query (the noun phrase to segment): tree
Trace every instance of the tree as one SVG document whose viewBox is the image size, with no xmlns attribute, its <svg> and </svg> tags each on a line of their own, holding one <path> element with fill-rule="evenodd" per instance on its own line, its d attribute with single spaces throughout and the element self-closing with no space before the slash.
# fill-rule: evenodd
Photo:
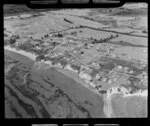
<svg viewBox="0 0 150 126">
<path fill-rule="evenodd" d="M 11 45 L 15 43 L 16 41 L 16 39 L 11 38 L 9 42 Z"/>
<path fill-rule="evenodd" d="M 82 33 L 84 31 L 80 30 L 79 33 Z"/>
<path fill-rule="evenodd" d="M 54 47 L 58 45 L 59 43 L 56 42 L 52 42 L 52 46 Z"/>
<path fill-rule="evenodd" d="M 112 12 L 111 8 L 109 11 L 110 12 Z"/>
<path fill-rule="evenodd" d="M 48 38 L 50 36 L 47 34 L 43 36 L 46 38 Z"/>
<path fill-rule="evenodd" d="M 81 54 L 84 54 L 83 50 L 82 52 L 81 50 Z"/>
<path fill-rule="evenodd" d="M 60 33 L 59 32 L 57 36 L 59 37 L 63 37 L 64 36 Z"/>
<path fill-rule="evenodd" d="M 113 35 L 111 35 L 110 38 L 111 40 L 113 37 Z"/>
</svg>

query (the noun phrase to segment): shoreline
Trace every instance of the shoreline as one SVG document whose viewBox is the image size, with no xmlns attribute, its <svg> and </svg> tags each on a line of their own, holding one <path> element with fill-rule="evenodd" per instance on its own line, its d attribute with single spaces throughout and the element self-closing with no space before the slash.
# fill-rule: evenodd
<svg viewBox="0 0 150 126">
<path fill-rule="evenodd" d="M 34 61 L 35 61 L 37 55 L 21 50 L 18 50 L 9 46 L 6 46 L 3 48 L 9 51 L 12 51 L 16 53 L 18 53 L 27 57 Z M 68 74 L 64 71 L 66 70 L 57 69 L 57 71 L 62 73 L 69 77 L 70 77 L 69 74 L 68 72 Z M 97 94 L 99 94 L 88 87 L 90 86 L 86 86 L 85 84 L 87 83 L 83 84 L 80 85 L 84 86 L 86 88 L 87 88 L 91 91 Z M 80 81 L 74 80 L 78 82 Z"/>
<path fill-rule="evenodd" d="M 9 46 L 4 46 L 4 50 L 12 51 L 13 52 L 18 53 L 22 55 L 27 57 L 32 60 L 35 61 L 37 55 L 21 50 L 17 50 L 16 48 L 13 48 Z"/>
</svg>

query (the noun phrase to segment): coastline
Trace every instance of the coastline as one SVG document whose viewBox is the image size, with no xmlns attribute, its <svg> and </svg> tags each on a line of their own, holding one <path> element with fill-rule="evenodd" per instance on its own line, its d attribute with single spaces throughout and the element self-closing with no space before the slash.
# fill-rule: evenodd
<svg viewBox="0 0 150 126">
<path fill-rule="evenodd" d="M 122 95 L 123 100 L 124 99 L 128 97 L 140 96 L 146 98 L 147 98 L 148 92 L 148 90 L 141 91 L 141 90 L 133 94 L 128 93 L 128 92 L 125 88 L 121 87 L 117 86 L 119 87 L 114 87 L 107 90 L 107 95 L 106 93 L 103 97 L 104 106 L 103 107 L 103 111 L 106 116 L 106 118 L 115 118 L 115 117 L 112 106 L 112 99 L 115 98 L 115 95 Z M 22 50 L 18 50 L 9 46 L 5 46 L 4 49 L 10 51 L 20 54 L 32 60 L 33 61 L 35 61 L 36 57 L 36 55 Z M 69 77 L 71 76 L 68 75 L 64 72 L 58 69 L 55 69 L 59 72 Z M 92 89 L 89 89 L 89 87 L 85 85 L 80 83 L 83 87 L 87 88 L 94 93 L 97 94 L 96 92 L 92 91 Z M 118 91 L 118 88 L 122 89 L 120 90 L 122 91 Z M 79 83 L 76 79 L 72 78 L 73 79 Z M 100 95 L 99 97 L 101 97 Z"/>
<path fill-rule="evenodd" d="M 37 55 L 21 50 L 17 50 L 16 48 L 13 48 L 9 46 L 4 46 L 4 50 L 12 51 L 13 52 L 18 53 L 27 57 L 34 61 L 35 61 Z"/>
<path fill-rule="evenodd" d="M 21 50 L 18 50 L 9 46 L 6 46 L 3 48 L 9 51 L 13 51 L 12 52 L 18 53 L 27 57 L 34 61 L 35 61 L 37 55 Z M 56 68 L 57 71 L 62 73 L 69 77 L 70 77 L 68 72 L 68 75 L 67 72 L 64 71 L 66 70 L 62 70 L 58 68 L 57 70 Z M 83 84 L 81 85 L 84 86 L 86 88 L 88 88 L 88 89 L 96 94 L 98 94 L 98 92 L 93 91 L 95 90 L 90 89 L 89 86 L 84 85 L 87 83 Z M 81 81 L 77 81 L 77 79 L 74 80 L 78 82 L 79 82 Z M 42 61 L 42 63 L 43 63 L 43 62 Z M 82 80 L 82 79 L 81 78 L 81 80 Z M 80 83 L 80 84 L 81 84 L 82 83 Z M 89 84 L 87 84 L 87 85 L 88 85 Z"/>
</svg>

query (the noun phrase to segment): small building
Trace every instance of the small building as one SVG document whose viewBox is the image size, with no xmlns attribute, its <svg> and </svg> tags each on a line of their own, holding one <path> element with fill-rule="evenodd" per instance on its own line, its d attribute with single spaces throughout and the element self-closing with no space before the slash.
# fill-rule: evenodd
<svg viewBox="0 0 150 126">
<path fill-rule="evenodd" d="M 52 65 L 52 62 L 50 61 L 45 61 L 44 63 L 48 65 Z"/>
<path fill-rule="evenodd" d="M 109 84 L 112 84 L 112 80 L 110 78 L 108 81 Z"/>
<path fill-rule="evenodd" d="M 116 82 L 117 80 L 117 78 L 115 78 L 114 77 L 113 82 Z"/>
<path fill-rule="evenodd" d="M 89 85 L 93 87 L 94 89 L 96 86 L 97 85 L 93 82 L 90 82 L 89 80 Z"/>
<path fill-rule="evenodd" d="M 120 69 L 124 68 L 123 67 L 119 65 L 117 68 Z"/>
<path fill-rule="evenodd" d="M 81 71 L 79 74 L 80 78 L 82 78 L 86 80 L 92 80 L 92 77 L 88 74 Z"/>
<path fill-rule="evenodd" d="M 55 64 L 54 66 L 59 68 L 63 68 L 63 66 L 59 63 Z"/>
<path fill-rule="evenodd" d="M 130 70 L 129 73 L 132 74 L 133 72 L 133 70 Z"/>
<path fill-rule="evenodd" d="M 101 76 L 99 75 L 101 74 L 96 74 L 95 78 L 98 80 L 98 78 L 99 80 Z"/>
<path fill-rule="evenodd" d="M 128 67 L 124 67 L 125 70 L 127 71 L 129 68 Z"/>
<path fill-rule="evenodd" d="M 106 82 L 107 80 L 106 76 L 105 78 L 104 76 L 102 79 L 102 82 Z"/>
<path fill-rule="evenodd" d="M 70 65 L 71 64 L 68 64 L 63 68 L 71 71 L 73 71 L 73 70 Z"/>
<path fill-rule="evenodd" d="M 76 49 L 75 51 L 74 49 L 73 53 L 77 53 Z"/>
</svg>

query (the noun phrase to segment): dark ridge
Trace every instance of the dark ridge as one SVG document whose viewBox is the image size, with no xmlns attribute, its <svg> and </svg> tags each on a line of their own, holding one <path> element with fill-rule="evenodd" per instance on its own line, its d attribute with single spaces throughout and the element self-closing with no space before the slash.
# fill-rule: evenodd
<svg viewBox="0 0 150 126">
<path fill-rule="evenodd" d="M 7 88 L 8 88 L 10 92 L 11 96 L 13 96 L 17 99 L 18 103 L 22 106 L 29 115 L 33 117 L 35 116 L 37 119 L 38 116 L 35 111 L 31 105 L 25 103 L 20 99 L 18 97 L 15 93 L 15 92 L 11 90 L 13 89 L 10 89 L 11 88 L 7 86 Z"/>
<path fill-rule="evenodd" d="M 33 80 L 31 80 L 30 77 L 29 80 L 27 82 L 25 87 L 26 87 L 26 90 L 28 90 L 29 93 L 26 94 L 27 97 L 30 97 L 32 99 L 33 96 L 33 100 L 36 100 L 34 97 L 36 97 L 39 94 L 39 92 L 30 88 L 29 86 L 31 83 L 35 83 Z M 36 83 L 37 83 L 37 82 Z"/>
<path fill-rule="evenodd" d="M 41 106 L 42 109 L 39 110 L 41 115 L 42 115 L 43 118 L 50 118 L 51 116 L 50 115 L 46 110 L 42 104 L 36 97 L 36 96 L 41 93 L 37 93 L 39 92 L 34 90 L 34 91 L 33 90 L 33 89 L 27 88 L 30 90 L 32 90 L 33 92 L 34 93 L 28 95 L 30 99 L 36 103 L 37 105 Z M 44 95 L 40 95 L 43 97 L 44 97 Z M 32 95 L 33 94 L 33 97 Z M 36 94 L 36 95 L 35 96 L 35 94 Z"/>
<path fill-rule="evenodd" d="M 4 16 L 12 16 L 24 13 L 35 13 L 45 11 L 55 10 L 59 10 L 59 8 L 49 9 L 32 9 L 28 8 L 25 4 L 4 4 L 3 9 Z"/>
<path fill-rule="evenodd" d="M 3 7 L 4 15 L 8 15 L 20 13 L 27 12 L 29 12 L 34 11 L 32 10 L 25 5 L 20 4 L 16 5 L 18 4 L 5 4 Z"/>
<path fill-rule="evenodd" d="M 45 96 L 40 94 L 38 91 L 34 90 L 29 87 L 28 89 L 32 91 L 32 93 L 28 94 L 28 96 L 31 100 L 32 98 L 32 102 L 33 101 L 38 105 L 42 107 L 42 108 L 43 109 L 39 110 L 42 116 L 42 117 L 46 118 L 50 118 L 51 117 L 49 113 L 47 112 L 42 104 L 36 97 L 36 96 L 40 95 L 45 98 Z M 28 84 L 35 83 L 34 81 L 30 79 L 30 83 L 28 80 Z M 40 84 L 36 82 L 38 86 L 39 84 L 40 86 Z"/>
<path fill-rule="evenodd" d="M 19 104 L 20 102 L 18 96 L 16 95 L 14 91 L 12 91 L 12 89 L 6 85 L 5 85 L 9 91 L 11 95 L 12 96 L 16 98 L 18 102 Z M 25 110 L 27 109 L 22 106 Z M 21 105 L 21 104 L 20 103 L 20 105 Z"/>
<path fill-rule="evenodd" d="M 39 110 L 41 115 L 42 115 L 43 118 L 50 118 L 51 116 L 44 107 L 40 101 L 40 100 L 37 99 L 36 96 L 34 97 L 29 98 L 32 99 L 33 99 L 34 102 L 42 108 L 42 109 Z M 46 99 L 44 95 L 41 95 L 39 92 L 38 94 L 40 95 Z M 31 88 L 30 90 L 32 90 Z M 37 92 L 36 90 L 35 92 Z"/>
</svg>

